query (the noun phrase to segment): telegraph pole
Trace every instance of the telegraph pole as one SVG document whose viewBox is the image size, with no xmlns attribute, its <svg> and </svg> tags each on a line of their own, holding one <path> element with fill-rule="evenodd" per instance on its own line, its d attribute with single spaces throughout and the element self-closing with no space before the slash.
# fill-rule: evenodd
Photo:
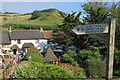
<svg viewBox="0 0 120 80">
<path fill-rule="evenodd" d="M 107 60 L 107 65 L 106 74 L 107 72 L 106 76 L 106 80 L 109 80 L 113 78 L 113 68 L 114 56 L 114 52 L 115 38 L 115 30 L 116 22 L 115 18 L 112 17 L 109 25 L 109 34 L 108 47 Z"/>
</svg>

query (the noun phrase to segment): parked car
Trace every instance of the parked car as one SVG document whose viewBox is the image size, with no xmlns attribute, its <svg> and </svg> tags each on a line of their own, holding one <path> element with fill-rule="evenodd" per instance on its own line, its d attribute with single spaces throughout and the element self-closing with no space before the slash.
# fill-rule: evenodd
<svg viewBox="0 0 120 80">
<path fill-rule="evenodd" d="M 52 47 L 53 51 L 55 52 L 64 53 L 63 48 L 64 47 L 58 46 L 54 46 L 56 47 Z"/>
<path fill-rule="evenodd" d="M 74 46 L 68 46 L 67 49 L 68 50 L 76 51 L 78 49 Z"/>
</svg>

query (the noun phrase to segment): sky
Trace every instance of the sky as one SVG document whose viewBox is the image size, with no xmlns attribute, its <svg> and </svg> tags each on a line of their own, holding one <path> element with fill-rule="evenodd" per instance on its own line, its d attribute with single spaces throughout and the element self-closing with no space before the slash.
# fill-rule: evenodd
<svg viewBox="0 0 120 80">
<path fill-rule="evenodd" d="M 95 2 L 102 2 L 100 1 L 105 2 L 116 2 L 120 1 L 120 0 L 1 0 L 0 3 L 0 12 L 10 12 L 23 13 L 21 14 L 33 12 L 35 10 L 40 10 L 52 8 L 55 8 L 59 10 L 67 13 L 71 13 L 73 11 L 77 12 L 79 11 L 83 11 L 81 5 L 82 5 L 87 2 L 92 2 L 90 1 Z"/>
<path fill-rule="evenodd" d="M 3 2 L 83 2 L 87 1 L 92 2 L 90 1 L 95 2 L 102 2 L 100 1 L 105 2 L 118 2 L 120 0 L 0 0 Z"/>
<path fill-rule="evenodd" d="M 2 12 L 10 12 L 23 13 L 21 14 L 33 12 L 35 10 L 42 10 L 52 8 L 54 8 L 67 13 L 72 13 L 72 11 L 79 12 L 79 11 L 83 11 L 81 5 L 82 5 L 86 2 L 2 2 Z"/>
<path fill-rule="evenodd" d="M 36 10 L 41 10 L 48 9 L 52 8 L 57 9 L 63 12 L 69 13 L 76 12 L 82 11 L 83 12 L 83 8 L 80 6 L 82 5 L 86 3 L 88 3 L 86 2 L 91 0 L 78 0 L 80 1 L 76 0 L 62 0 L 60 1 L 56 0 L 56 3 L 55 0 L 22 0 L 18 2 L 18 0 L 2 0 L 2 2 L 0 2 L 0 12 L 12 12 L 24 14 L 26 13 L 30 13 Z M 119 0 L 107 0 L 108 2 L 117 1 Z M 82 16 L 81 17 L 86 15 L 83 13 L 82 12 Z M 37 1 L 35 2 L 32 1 Z M 76 1 L 74 2 L 71 1 Z M 96 0 L 98 1 L 100 0 Z"/>
</svg>

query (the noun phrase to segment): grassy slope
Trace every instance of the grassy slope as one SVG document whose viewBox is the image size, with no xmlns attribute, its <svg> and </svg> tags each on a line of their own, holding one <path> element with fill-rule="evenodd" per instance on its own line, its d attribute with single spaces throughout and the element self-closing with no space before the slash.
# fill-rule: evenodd
<svg viewBox="0 0 120 80">
<path fill-rule="evenodd" d="M 30 20 L 31 16 L 30 14 L 26 15 L 16 14 L 3 14 L 7 16 L 3 16 L 2 19 L 2 23 L 3 25 L 8 24 L 28 24 L 33 25 L 48 26 L 53 26 L 58 24 L 62 24 L 63 20 L 63 18 L 59 12 L 58 10 L 54 10 L 51 12 L 41 12 L 41 16 L 39 18 L 32 20 Z"/>
</svg>

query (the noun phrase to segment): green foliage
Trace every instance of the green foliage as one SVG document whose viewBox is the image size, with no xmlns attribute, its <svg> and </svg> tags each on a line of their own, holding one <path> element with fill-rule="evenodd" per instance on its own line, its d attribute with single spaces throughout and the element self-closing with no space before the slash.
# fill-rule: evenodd
<svg viewBox="0 0 120 80">
<path fill-rule="evenodd" d="M 7 19 L 7 17 L 5 17 L 4 16 L 3 21 L 6 21 Z"/>
<path fill-rule="evenodd" d="M 90 24 L 95 24 L 104 23 L 108 22 L 108 18 L 106 18 L 110 15 L 109 14 L 108 15 L 109 11 L 107 3 L 97 2 L 88 2 L 89 3 L 85 3 L 83 6 L 82 4 L 83 9 L 87 15 L 88 16 L 84 17 L 84 22 Z"/>
<path fill-rule="evenodd" d="M 66 61 L 68 61 L 74 66 L 78 65 L 77 64 L 77 61 L 75 59 L 77 55 L 78 54 L 74 51 L 69 50 L 68 52 L 63 55 L 63 59 Z"/>
<path fill-rule="evenodd" d="M 78 39 L 78 35 L 77 37 L 76 34 L 71 30 L 77 25 L 82 24 L 79 18 L 81 14 L 81 12 L 79 12 L 75 17 L 76 12 L 71 13 L 73 14 L 68 14 L 68 16 L 64 17 L 64 20 L 62 26 L 61 24 L 57 30 L 54 30 L 59 33 L 60 32 L 59 36 L 57 33 L 57 38 L 59 38 L 57 42 L 67 45 L 71 45 L 74 44 L 75 41 L 74 40 Z M 61 32 L 64 32 L 64 34 L 61 34 Z M 57 40 L 57 39 L 56 38 L 56 40 Z"/>
<path fill-rule="evenodd" d="M 64 69 L 68 71 L 70 71 L 74 74 L 74 78 L 78 77 L 79 78 L 86 78 L 86 74 L 83 68 L 77 67 L 71 66 L 73 65 L 65 64 L 60 64 L 60 66 Z"/>
<path fill-rule="evenodd" d="M 115 53 L 114 60 L 114 74 L 115 76 L 119 76 L 120 78 L 120 66 L 119 68 L 120 64 L 120 49 L 119 51 L 116 47 L 115 49 Z"/>
<path fill-rule="evenodd" d="M 119 7 L 114 7 L 112 10 L 113 14 L 116 19 L 116 24 L 117 22 L 116 27 L 116 40 L 115 38 L 116 42 L 115 46 L 120 50 L 120 13 L 119 15 L 120 11 L 120 6 L 118 6 L 119 4 L 117 6 Z M 116 6 L 115 4 L 112 6 Z"/>
<path fill-rule="evenodd" d="M 31 18 L 32 20 L 35 19 L 39 18 L 41 15 L 40 11 L 34 11 L 32 14 Z"/>
<path fill-rule="evenodd" d="M 82 50 L 79 52 L 78 56 L 82 62 L 83 61 L 84 61 L 88 59 L 96 59 L 101 60 L 102 55 L 101 57 L 100 53 L 99 48 L 92 46 L 91 46 L 89 50 Z"/>
<path fill-rule="evenodd" d="M 106 63 L 103 62 L 97 59 L 87 59 L 85 62 L 85 66 L 88 77 L 95 78 L 100 78 L 105 77 L 106 69 Z"/>
<path fill-rule="evenodd" d="M 74 70 L 69 70 L 64 67 L 65 68 L 56 65 L 50 64 L 43 64 L 35 62 L 29 63 L 31 62 L 22 62 L 15 68 L 14 77 L 17 78 L 41 78 L 46 79 L 47 78 L 51 79 L 52 77 L 52 79 L 57 78 L 76 78 L 85 77 L 85 73 L 83 69 L 81 68 L 75 70 L 79 70 L 79 73 L 78 74 L 73 71 Z"/>
<path fill-rule="evenodd" d="M 19 13 L 11 12 L 6 12 L 3 14 L 17 14 Z"/>
<path fill-rule="evenodd" d="M 6 28 L 8 28 L 6 27 L 12 26 L 12 30 L 18 30 L 23 29 L 27 30 L 32 29 L 39 29 L 41 27 L 45 30 L 54 30 L 57 25 L 52 26 L 50 25 L 41 25 L 27 24 L 6 24 L 2 26 Z"/>
<path fill-rule="evenodd" d="M 31 47 L 26 56 L 25 59 L 28 59 L 28 61 L 31 56 L 31 60 L 35 62 L 44 63 L 45 61 L 44 57 L 42 55 L 39 51 L 39 50 L 34 47 Z"/>
<path fill-rule="evenodd" d="M 15 68 L 14 73 L 14 77 L 17 78 L 38 78 L 39 75 L 41 71 L 41 69 L 36 68 L 38 67 L 34 67 L 30 66 L 30 63 L 28 62 L 22 62 Z"/>
</svg>

